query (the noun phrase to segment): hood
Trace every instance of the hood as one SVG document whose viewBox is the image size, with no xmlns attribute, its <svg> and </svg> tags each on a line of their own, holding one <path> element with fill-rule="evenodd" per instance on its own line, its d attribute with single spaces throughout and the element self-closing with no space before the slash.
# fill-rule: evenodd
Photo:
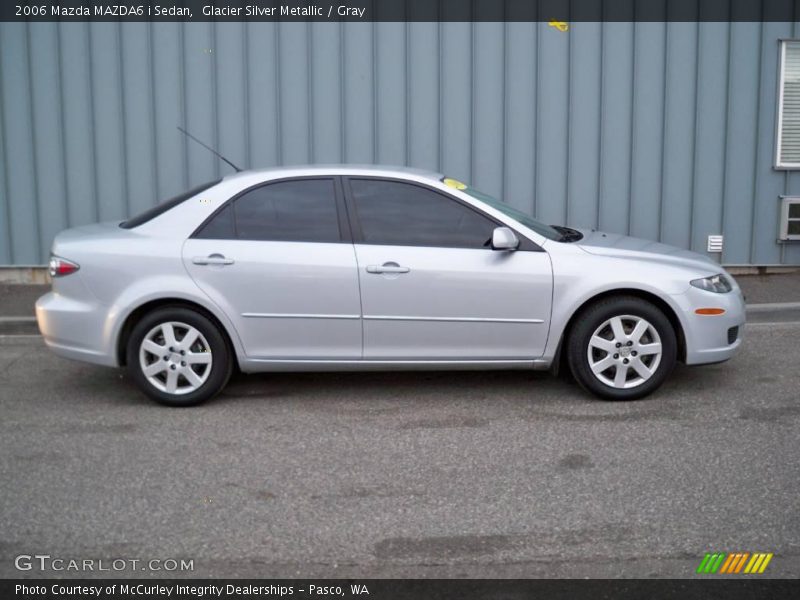
<svg viewBox="0 0 800 600">
<path fill-rule="evenodd" d="M 704 271 L 715 272 L 722 272 L 722 267 L 707 256 L 683 249 L 658 242 L 617 234 L 591 230 L 579 229 L 584 237 L 573 243 L 590 254 L 652 261 L 693 268 L 698 268 Z"/>
</svg>

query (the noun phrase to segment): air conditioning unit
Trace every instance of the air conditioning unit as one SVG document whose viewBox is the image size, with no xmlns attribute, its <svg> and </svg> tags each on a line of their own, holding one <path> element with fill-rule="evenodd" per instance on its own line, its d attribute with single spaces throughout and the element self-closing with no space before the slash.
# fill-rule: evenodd
<svg viewBox="0 0 800 600">
<path fill-rule="evenodd" d="M 782 199 L 782 204 L 780 224 L 779 240 L 783 241 L 796 240 L 800 240 L 800 197 L 784 196 Z"/>
</svg>

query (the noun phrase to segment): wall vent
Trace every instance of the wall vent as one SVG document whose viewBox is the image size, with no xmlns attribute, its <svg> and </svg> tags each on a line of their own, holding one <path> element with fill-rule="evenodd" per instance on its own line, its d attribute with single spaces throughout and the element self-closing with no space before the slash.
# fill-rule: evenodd
<svg viewBox="0 0 800 600">
<path fill-rule="evenodd" d="M 723 250 L 723 235 L 709 235 L 707 243 L 707 252 L 712 253 L 721 253 Z"/>
</svg>

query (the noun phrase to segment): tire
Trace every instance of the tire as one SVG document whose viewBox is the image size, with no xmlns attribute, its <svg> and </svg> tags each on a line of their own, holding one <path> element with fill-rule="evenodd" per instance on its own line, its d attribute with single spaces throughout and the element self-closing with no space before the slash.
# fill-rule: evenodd
<svg viewBox="0 0 800 600">
<path fill-rule="evenodd" d="M 233 367 L 232 355 L 223 333 L 212 321 L 202 314 L 189 308 L 175 306 L 156 309 L 147 314 L 135 325 L 127 342 L 127 368 L 131 377 L 145 394 L 155 401 L 168 406 L 183 407 L 196 405 L 210 399 L 222 390 L 230 377 Z"/>
<path fill-rule="evenodd" d="M 639 399 L 651 393 L 661 386 L 674 367 L 677 359 L 677 340 L 675 332 L 669 320 L 659 308 L 649 302 L 633 296 L 620 296 L 601 300 L 591 305 L 579 314 L 571 329 L 567 343 L 567 356 L 570 369 L 577 382 L 587 391 L 603 399 L 621 401 Z"/>
</svg>

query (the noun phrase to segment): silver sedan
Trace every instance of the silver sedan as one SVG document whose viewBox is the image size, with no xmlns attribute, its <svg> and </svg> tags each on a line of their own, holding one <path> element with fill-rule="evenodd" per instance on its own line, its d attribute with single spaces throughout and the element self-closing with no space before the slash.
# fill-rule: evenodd
<svg viewBox="0 0 800 600">
<path fill-rule="evenodd" d="M 80 227 L 60 233 L 53 243 L 50 267 L 54 289 L 36 302 L 37 321 L 48 347 L 64 357 L 126 369 L 148 396 L 167 405 L 188 406 L 209 399 L 224 387 L 236 366 L 243 372 L 392 369 L 554 369 L 566 364 L 582 388 L 604 399 L 627 400 L 643 397 L 662 385 L 678 360 L 693 365 L 727 361 L 741 345 L 745 314 L 743 297 L 734 279 L 707 257 L 658 243 L 609 233 L 546 225 L 467 185 L 435 173 L 401 168 L 317 166 L 241 172 L 192 190 L 128 220 Z"/>
</svg>

